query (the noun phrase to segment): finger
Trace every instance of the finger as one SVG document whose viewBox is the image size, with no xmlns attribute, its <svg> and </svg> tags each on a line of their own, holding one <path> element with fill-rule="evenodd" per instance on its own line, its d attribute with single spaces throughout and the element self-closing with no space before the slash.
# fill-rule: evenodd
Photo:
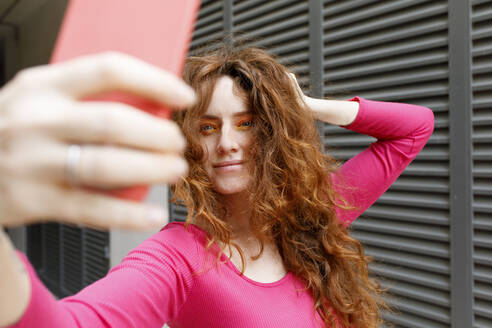
<svg viewBox="0 0 492 328">
<path fill-rule="evenodd" d="M 112 188 L 142 184 L 174 183 L 187 172 L 188 166 L 186 161 L 179 155 L 171 153 L 167 154 L 135 150 L 114 146 L 106 146 L 84 145 L 81 149 L 80 155 L 74 164 L 72 173 L 81 185 L 99 188 Z M 66 168 L 68 149 L 68 145 L 47 139 L 25 137 L 23 142 L 19 141 L 10 147 L 15 148 L 11 153 L 10 160 L 0 160 L 2 170 L 5 174 L 45 181 L 53 181 L 59 183 L 68 183 Z M 29 148 L 29 152 L 22 150 Z"/>
<path fill-rule="evenodd" d="M 84 145 L 72 168 L 71 173 L 81 185 L 99 188 L 112 188 L 142 184 L 174 183 L 187 172 L 188 167 L 187 163 L 180 155 L 173 153 L 163 153 L 149 152 L 113 146 Z M 68 148 L 67 144 L 57 142 L 49 138 L 43 138 L 38 135 L 27 135 L 10 142 L 6 145 L 8 153 L 0 152 L 0 171 L 2 175 L 28 178 L 67 184 L 67 162 Z"/>
<path fill-rule="evenodd" d="M 7 205 L 9 209 L 10 220 L 6 220 L 3 214 L 1 223 L 7 226 L 12 226 L 49 220 L 74 224 L 80 224 L 101 229 L 118 228 L 136 230 L 154 229 L 165 225 L 168 221 L 168 212 L 163 208 L 153 205 L 147 205 L 89 192 L 79 189 L 66 188 L 61 186 L 48 183 L 33 183 L 27 180 L 17 180 L 15 184 L 11 184 L 16 187 L 8 194 L 17 198 L 8 197 L 8 204 L 3 204 L 5 197 L 0 197 L 0 205 Z"/>
<path fill-rule="evenodd" d="M 51 86 L 74 98 L 81 98 L 109 91 L 124 91 L 133 94 L 146 97 L 163 104 L 178 108 L 182 108 L 192 105 L 196 99 L 193 90 L 180 79 L 174 75 L 157 67 L 131 56 L 115 52 L 107 52 L 99 54 L 82 57 L 53 65 L 41 66 L 29 69 L 20 74 L 18 80 L 25 81 L 30 85 L 38 85 Z"/>
<path fill-rule="evenodd" d="M 298 92 L 300 97 L 302 97 L 303 93 L 302 89 L 300 86 L 296 76 L 294 73 L 289 72 L 288 75 L 291 81 L 295 91 Z"/>
<path fill-rule="evenodd" d="M 293 83 L 296 88 L 299 88 L 297 78 L 295 74 L 293 73 L 288 73 L 290 79 Z"/>
<path fill-rule="evenodd" d="M 75 169 L 75 173 L 82 185 L 90 186 L 98 188 L 112 188 L 142 184 L 174 183 L 188 171 L 188 164 L 181 156 L 174 154 L 166 154 L 152 153 L 136 150 L 111 146 L 83 146 L 79 164 Z"/>
<path fill-rule="evenodd" d="M 168 221 L 168 213 L 165 209 L 155 206 L 143 205 L 136 202 L 126 201 L 113 197 L 96 194 L 78 189 L 70 189 L 68 192 L 62 188 L 55 191 L 59 195 L 53 205 L 57 205 L 60 211 L 55 210 L 54 213 L 48 213 L 50 217 L 59 217 L 66 222 L 86 225 L 91 227 L 106 228 L 119 228 L 133 230 L 151 229 L 164 226 Z M 50 209 L 57 208 L 50 205 Z"/>
<path fill-rule="evenodd" d="M 51 121 L 40 117 L 38 121 L 35 117 L 29 122 L 37 128 L 58 139 L 80 143 L 109 143 L 164 152 L 171 152 L 182 153 L 186 145 L 185 139 L 177 124 L 169 120 L 163 120 L 125 104 L 106 102 L 82 102 L 74 105 L 62 115 L 53 115 Z"/>
</svg>

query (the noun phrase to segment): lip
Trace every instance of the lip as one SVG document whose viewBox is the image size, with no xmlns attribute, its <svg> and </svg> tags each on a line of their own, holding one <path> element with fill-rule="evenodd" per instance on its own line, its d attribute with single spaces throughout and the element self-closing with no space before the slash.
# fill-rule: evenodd
<svg viewBox="0 0 492 328">
<path fill-rule="evenodd" d="M 231 161 L 226 161 L 213 164 L 213 167 L 216 168 L 223 168 L 238 165 L 240 165 L 244 163 L 244 161 L 240 160 L 233 160 Z"/>
</svg>

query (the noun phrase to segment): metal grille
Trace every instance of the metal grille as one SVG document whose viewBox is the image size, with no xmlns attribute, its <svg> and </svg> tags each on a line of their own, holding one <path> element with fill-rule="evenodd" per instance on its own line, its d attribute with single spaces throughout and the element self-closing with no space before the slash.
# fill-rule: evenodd
<svg viewBox="0 0 492 328">
<path fill-rule="evenodd" d="M 492 1 L 473 1 L 472 12 L 472 66 L 473 116 L 472 120 L 473 126 L 473 204 L 474 220 L 473 224 L 474 230 L 474 305 L 475 327 L 492 327 Z"/>
<path fill-rule="evenodd" d="M 48 224 L 39 224 L 28 227 L 28 255 L 40 278 L 57 297 L 63 297 L 74 294 L 84 287 L 105 276 L 109 268 L 109 259 L 108 254 L 109 236 L 108 232 L 54 223 Z"/>
<path fill-rule="evenodd" d="M 308 1 L 287 0 L 281 1 L 264 1 L 250 0 L 248 1 L 234 1 L 233 12 L 233 31 L 239 35 L 243 35 L 254 40 L 251 44 L 267 48 L 272 53 L 278 56 L 281 63 L 291 68 L 299 77 L 299 82 L 306 85 L 309 75 L 309 36 Z"/>
<path fill-rule="evenodd" d="M 215 41 L 221 40 L 224 36 L 223 18 L 224 14 L 223 5 L 223 1 L 202 1 L 202 4 L 197 19 L 192 37 L 192 42 L 190 46 L 190 54 L 192 55 L 197 49 L 201 49 L 211 44 Z"/>
<path fill-rule="evenodd" d="M 62 264 L 61 262 L 62 277 L 61 286 L 63 291 L 71 294 L 75 293 L 82 288 L 82 268 L 81 263 L 83 259 L 84 255 L 82 248 L 82 230 L 73 226 L 61 225 L 60 228 L 63 242 L 61 252 L 62 250 Z"/>
<path fill-rule="evenodd" d="M 356 95 L 371 99 L 419 104 L 429 107 L 434 111 L 436 118 L 436 129 L 428 144 L 392 187 L 359 219 L 354 222 L 352 235 L 364 243 L 366 254 L 374 257 L 375 261 L 371 266 L 371 271 L 390 292 L 387 302 L 395 308 L 396 313 L 384 313 L 385 319 L 400 327 L 450 327 L 449 236 L 448 209 L 448 128 L 447 1 L 324 1 L 323 39 L 324 45 L 324 93 L 326 97 L 348 98 Z M 375 139 L 325 124 L 324 135 L 326 150 L 340 160 L 347 160 L 366 148 Z"/>
</svg>

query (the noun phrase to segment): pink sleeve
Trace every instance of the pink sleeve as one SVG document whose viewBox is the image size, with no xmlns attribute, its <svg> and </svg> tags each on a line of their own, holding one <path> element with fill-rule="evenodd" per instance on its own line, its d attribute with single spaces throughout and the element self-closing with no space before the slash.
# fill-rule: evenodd
<svg viewBox="0 0 492 328">
<path fill-rule="evenodd" d="M 344 128 L 374 137 L 378 140 L 373 143 L 366 149 L 346 162 L 339 170 L 337 174 L 332 175 L 334 185 L 340 195 L 357 208 L 356 210 L 345 210 L 337 207 L 338 218 L 347 226 L 375 202 L 394 182 L 422 149 L 433 132 L 434 124 L 433 112 L 425 107 L 414 105 L 398 103 L 371 101 L 356 97 L 351 100 L 360 102 L 359 112 L 354 122 Z"/>
<path fill-rule="evenodd" d="M 196 243 L 192 236 L 184 236 L 187 232 L 183 228 L 176 233 L 175 229 L 165 229 L 144 242 L 125 257 L 121 264 L 115 267 L 104 277 L 73 296 L 57 301 L 37 277 L 32 267 L 24 255 L 19 255 L 28 268 L 31 280 L 32 289 L 31 300 L 25 313 L 19 322 L 11 327 L 92 327 L 161 327 L 178 313 L 193 285 L 193 274 L 197 261 L 190 261 L 190 259 L 198 256 Z"/>
</svg>

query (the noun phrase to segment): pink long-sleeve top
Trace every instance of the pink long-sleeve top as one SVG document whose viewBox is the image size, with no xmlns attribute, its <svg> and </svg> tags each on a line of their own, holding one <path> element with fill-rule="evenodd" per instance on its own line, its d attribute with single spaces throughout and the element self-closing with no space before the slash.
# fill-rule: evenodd
<svg viewBox="0 0 492 328">
<path fill-rule="evenodd" d="M 14 327 L 162 327 L 165 322 L 172 328 L 209 327 L 219 328 L 226 327 L 246 328 L 257 327 L 281 328 L 292 327 L 320 327 L 322 322 L 319 316 L 314 310 L 313 300 L 301 281 L 291 273 L 272 283 L 255 282 L 242 274 L 223 253 L 221 264 L 204 271 L 206 232 L 192 224 L 185 230 L 183 223 L 170 223 L 163 229 L 145 241 L 130 253 L 102 279 L 85 288 L 77 294 L 57 301 L 40 281 L 26 258 L 20 254 L 29 272 L 32 288 L 31 300 L 24 315 Z M 433 112 L 427 108 L 414 105 L 371 101 L 360 98 L 353 98 L 361 104 L 356 120 L 344 128 L 378 138 L 369 147 L 348 161 L 339 169 L 344 183 L 356 188 L 340 189 L 341 194 L 359 208 L 355 211 L 338 210 L 338 216 L 347 226 L 383 194 L 421 150 L 433 131 Z M 212 254 L 219 249 L 215 244 Z M 338 177 L 334 176 L 336 186 Z"/>
</svg>

